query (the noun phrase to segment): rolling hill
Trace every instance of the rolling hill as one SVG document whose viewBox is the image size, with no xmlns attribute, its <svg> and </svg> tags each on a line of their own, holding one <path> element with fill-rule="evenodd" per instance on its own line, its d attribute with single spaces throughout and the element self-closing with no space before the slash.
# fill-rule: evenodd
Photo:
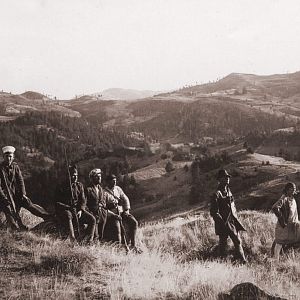
<svg viewBox="0 0 300 300">
<path fill-rule="evenodd" d="M 92 96 L 95 96 L 103 100 L 133 100 L 145 98 L 154 96 L 155 95 L 161 93 L 160 91 L 142 90 L 129 89 L 115 88 L 110 88 L 97 93 L 92 94 Z"/>
</svg>

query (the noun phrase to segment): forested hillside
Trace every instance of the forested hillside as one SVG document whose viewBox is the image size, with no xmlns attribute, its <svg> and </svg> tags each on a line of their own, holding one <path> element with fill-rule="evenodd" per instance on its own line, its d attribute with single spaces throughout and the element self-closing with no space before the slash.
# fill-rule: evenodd
<svg viewBox="0 0 300 300">
<path fill-rule="evenodd" d="M 100 125 L 90 123 L 82 118 L 71 118 L 55 112 L 30 112 L 12 121 L 0 124 L 1 145 L 9 144 L 17 147 L 16 158 L 22 167 L 26 179 L 29 192 L 33 199 L 39 202 L 53 200 L 55 185 L 64 180 L 66 175 L 66 165 L 65 150 L 67 154 L 69 162 L 79 164 L 94 159 L 107 173 L 112 171 L 118 175 L 129 173 L 129 166 L 126 160 L 126 154 L 122 149 L 127 145 L 133 145 L 137 142 L 128 136 L 126 130 L 103 129 Z M 86 172 L 95 166 L 91 163 L 85 163 L 86 170 L 82 167 L 81 171 Z M 109 156 L 115 159 L 108 160 Z"/>
<path fill-rule="evenodd" d="M 178 135 L 185 141 L 197 141 L 202 138 L 208 136 L 221 139 L 228 139 L 246 135 L 251 131 L 270 132 L 278 128 L 286 127 L 293 124 L 283 116 L 281 117 L 269 114 L 256 109 L 246 109 L 243 105 L 235 103 L 229 103 L 220 99 L 199 100 L 191 103 L 154 101 L 156 100 L 135 102 L 130 105 L 134 115 L 143 116 L 150 114 L 157 115 L 150 120 L 134 125 L 136 129 L 147 133 L 157 139 L 166 138 L 171 136 Z"/>
</svg>

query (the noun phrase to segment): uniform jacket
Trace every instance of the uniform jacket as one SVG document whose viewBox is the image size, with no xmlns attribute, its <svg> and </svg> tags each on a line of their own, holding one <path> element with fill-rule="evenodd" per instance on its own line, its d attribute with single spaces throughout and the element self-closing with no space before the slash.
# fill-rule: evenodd
<svg viewBox="0 0 300 300">
<path fill-rule="evenodd" d="M 130 209 L 130 203 L 129 199 L 122 189 L 122 188 L 118 186 L 114 186 L 114 188 L 113 189 L 109 189 L 107 186 L 104 190 L 104 197 L 108 208 L 110 208 L 117 205 L 121 211 L 125 210 L 125 211 Z"/>
<path fill-rule="evenodd" d="M 5 180 L 7 184 L 14 201 L 19 201 L 22 199 L 23 195 L 26 195 L 26 193 L 24 181 L 21 171 L 17 163 L 13 162 L 11 162 L 13 163 L 9 166 L 3 163 L 0 166 L 0 201 L 6 201 L 10 199 L 10 198 L 8 194 L 5 182 Z"/>
<path fill-rule="evenodd" d="M 95 216 L 99 216 L 100 211 L 99 210 L 99 209 L 104 210 L 102 209 L 106 209 L 106 204 L 102 187 L 99 185 L 97 185 L 98 189 L 99 192 L 97 194 L 97 191 L 94 185 L 91 185 L 86 188 L 86 190 L 87 206 L 90 212 Z"/>
<path fill-rule="evenodd" d="M 72 195 L 69 184 L 68 182 L 58 187 L 56 193 L 56 201 L 66 205 L 66 206 L 75 207 L 77 211 L 78 210 L 85 210 L 87 201 L 84 190 L 83 184 L 79 182 L 73 183 L 72 184 L 73 199 L 72 200 Z"/>
<path fill-rule="evenodd" d="M 277 217 L 278 219 L 279 224 L 284 228 L 288 223 L 289 216 L 290 210 L 289 200 L 287 196 L 286 195 L 282 195 L 278 201 L 272 206 L 272 210 Z"/>
<path fill-rule="evenodd" d="M 238 219 L 234 199 L 231 192 L 229 188 L 227 188 L 227 192 L 224 196 L 219 188 L 213 196 L 211 202 L 210 213 L 213 218 L 215 222 L 215 231 L 217 235 L 222 235 L 228 234 L 228 230 L 229 231 L 236 233 L 239 231 L 245 231 L 245 229 Z"/>
</svg>

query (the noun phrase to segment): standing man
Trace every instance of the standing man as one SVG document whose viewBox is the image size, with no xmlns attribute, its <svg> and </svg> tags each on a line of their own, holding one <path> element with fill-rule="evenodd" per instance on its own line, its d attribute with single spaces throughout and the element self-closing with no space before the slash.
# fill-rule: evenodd
<svg viewBox="0 0 300 300">
<path fill-rule="evenodd" d="M 103 238 L 104 229 L 107 219 L 107 210 L 102 188 L 100 184 L 101 184 L 101 169 L 97 168 L 91 170 L 89 174 L 90 184 L 86 189 L 87 204 L 88 210 L 92 213 L 96 220 L 95 234 L 94 237 L 97 240 L 102 240 Z"/>
<path fill-rule="evenodd" d="M 136 234 L 138 226 L 138 222 L 132 214 L 130 214 L 130 203 L 129 199 L 122 189 L 121 187 L 117 186 L 116 176 L 112 174 L 107 177 L 107 185 L 104 190 L 107 206 L 116 206 L 116 213 L 120 215 L 123 223 L 127 225 L 129 230 L 128 234 L 129 238 L 128 242 L 130 243 L 131 248 L 135 251 L 140 252 L 136 247 Z"/>
<path fill-rule="evenodd" d="M 228 237 L 230 237 L 235 247 L 238 259 L 243 263 L 246 263 L 247 261 L 245 257 L 240 236 L 238 231 L 245 231 L 245 229 L 239 221 L 237 216 L 236 209 L 233 196 L 229 188 L 230 177 L 231 177 L 225 169 L 220 169 L 217 175 L 217 179 L 219 183 L 216 193 L 213 195 L 211 203 L 210 213 L 214 220 L 215 224 L 215 229 L 216 235 L 219 235 L 219 249 L 220 255 L 224 257 L 226 254 L 227 243 Z"/>
<path fill-rule="evenodd" d="M 56 204 L 55 209 L 59 220 L 63 225 L 67 224 L 68 233 L 71 242 L 76 242 L 75 230 L 77 233 L 77 238 L 81 241 L 81 224 L 87 224 L 86 235 L 83 240 L 89 243 L 93 241 L 96 223 L 96 220 L 93 215 L 86 210 L 86 204 L 87 200 L 84 192 L 84 188 L 82 183 L 78 182 L 78 171 L 76 166 L 69 166 L 69 170 L 68 175 L 70 178 L 56 190 Z"/>
<path fill-rule="evenodd" d="M 15 229 L 21 229 L 25 230 L 28 228 L 23 224 L 19 214 L 20 210 L 22 207 L 26 209 L 36 216 L 46 219 L 50 217 L 50 215 L 45 209 L 38 205 L 33 203 L 26 195 L 25 185 L 21 171 L 18 165 L 14 160 L 14 154 L 16 149 L 12 146 L 6 146 L 2 148 L 3 156 L 4 161 L 0 164 L 0 200 L 2 209 L 6 215 L 7 220 L 10 226 Z"/>
</svg>

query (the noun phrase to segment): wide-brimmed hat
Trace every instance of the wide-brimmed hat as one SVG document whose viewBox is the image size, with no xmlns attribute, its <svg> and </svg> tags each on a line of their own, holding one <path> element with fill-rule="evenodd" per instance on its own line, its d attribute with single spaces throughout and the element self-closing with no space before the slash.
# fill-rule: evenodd
<svg viewBox="0 0 300 300">
<path fill-rule="evenodd" d="M 225 177 L 233 177 L 224 169 L 220 169 L 217 174 L 216 178 L 219 179 Z"/>
<path fill-rule="evenodd" d="M 11 146 L 4 146 L 2 149 L 3 154 L 8 153 L 12 153 L 12 155 L 15 151 L 16 150 L 15 147 Z"/>
</svg>

